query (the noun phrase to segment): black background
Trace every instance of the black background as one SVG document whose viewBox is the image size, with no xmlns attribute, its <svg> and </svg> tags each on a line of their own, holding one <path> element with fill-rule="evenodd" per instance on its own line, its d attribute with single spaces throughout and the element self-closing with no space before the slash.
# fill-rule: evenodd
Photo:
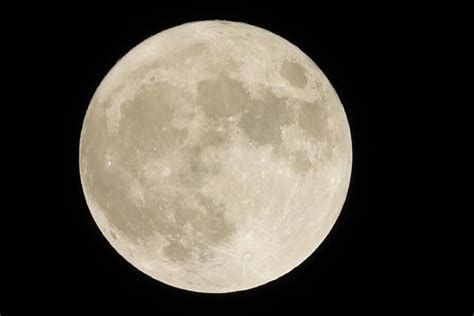
<svg viewBox="0 0 474 316">
<path fill-rule="evenodd" d="M 68 232 L 55 241 L 65 260 L 57 264 L 51 278 L 57 286 L 44 288 L 44 296 L 52 297 L 72 308 L 87 308 L 91 305 L 123 310 L 147 309 L 153 312 L 164 311 L 193 311 L 200 307 L 209 308 L 209 314 L 225 314 L 231 311 L 278 311 L 284 308 L 292 310 L 311 305 L 316 312 L 318 306 L 347 307 L 368 303 L 380 295 L 376 280 L 385 277 L 377 268 L 379 264 L 377 238 L 371 238 L 373 221 L 369 208 L 369 154 L 375 153 L 375 147 L 369 143 L 369 107 L 377 103 L 373 87 L 378 78 L 375 71 L 384 63 L 378 56 L 382 48 L 379 39 L 381 30 L 377 29 L 377 22 L 369 12 L 346 10 L 344 14 L 339 9 L 320 11 L 317 6 L 308 6 L 295 12 L 271 9 L 153 9 L 149 8 L 131 9 L 97 10 L 93 7 L 83 10 L 71 7 L 66 21 L 57 25 L 62 35 L 57 34 L 63 45 L 62 58 L 56 59 L 69 83 L 64 91 L 68 101 L 62 106 L 64 117 L 64 212 L 55 225 L 67 226 Z M 313 255 L 290 273 L 266 285 L 243 292 L 213 295 L 189 292 L 162 284 L 137 270 L 123 259 L 107 242 L 92 219 L 83 195 L 79 176 L 78 155 L 80 130 L 88 104 L 101 80 L 116 62 L 133 47 L 148 37 L 168 28 L 187 22 L 206 19 L 219 19 L 246 22 L 269 30 L 289 40 L 315 61 L 332 83 L 344 106 L 351 129 L 353 145 L 353 169 L 349 193 L 341 214 L 330 234 Z"/>
</svg>

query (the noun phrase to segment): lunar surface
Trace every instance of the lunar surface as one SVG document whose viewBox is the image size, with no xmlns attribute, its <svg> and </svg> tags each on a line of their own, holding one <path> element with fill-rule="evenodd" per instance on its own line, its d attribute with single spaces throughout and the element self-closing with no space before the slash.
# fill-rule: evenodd
<svg viewBox="0 0 474 316">
<path fill-rule="evenodd" d="M 175 287 L 198 292 L 221 293 L 249 289 L 266 283 L 287 273 L 309 257 L 326 237 L 340 213 L 348 190 L 352 161 L 350 130 L 342 104 L 327 78 L 311 59 L 290 42 L 268 31 L 248 24 L 223 21 L 201 21 L 174 27 L 149 38 L 134 48 L 115 65 L 97 88 L 86 113 L 80 140 L 80 174 L 86 200 L 95 222 L 115 250 L 135 267 L 155 279 Z"/>
</svg>

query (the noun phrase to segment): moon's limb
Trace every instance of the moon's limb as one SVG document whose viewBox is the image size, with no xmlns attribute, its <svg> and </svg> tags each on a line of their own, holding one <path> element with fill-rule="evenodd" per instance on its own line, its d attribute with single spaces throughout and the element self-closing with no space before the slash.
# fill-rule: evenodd
<svg viewBox="0 0 474 316">
<path fill-rule="evenodd" d="M 201 292 L 229 292 L 247 289 L 266 283 L 283 275 L 305 260 L 319 245 L 332 227 L 340 212 L 348 190 L 352 159 L 350 132 L 343 108 L 334 90 L 322 72 L 302 51 L 279 36 L 262 29 L 242 23 L 215 21 L 205 21 L 186 24 L 161 32 L 135 47 L 114 66 L 98 88 L 88 108 L 81 135 L 80 148 L 81 179 L 89 208 L 99 228 L 114 248 L 135 267 L 156 279 L 179 288 Z"/>
</svg>

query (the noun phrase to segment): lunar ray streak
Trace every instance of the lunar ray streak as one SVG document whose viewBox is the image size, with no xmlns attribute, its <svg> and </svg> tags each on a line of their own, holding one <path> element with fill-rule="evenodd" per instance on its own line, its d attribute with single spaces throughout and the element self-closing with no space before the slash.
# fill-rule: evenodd
<svg viewBox="0 0 474 316">
<path fill-rule="evenodd" d="M 242 273 L 243 283 L 245 284 L 247 281 L 247 269 L 245 261 L 242 261 Z"/>
<path fill-rule="evenodd" d="M 298 178 L 293 186 L 292 190 L 287 199 L 283 208 L 283 213 L 277 226 L 281 226 L 282 223 L 286 220 L 288 215 L 290 211 L 289 205 L 291 201 L 292 202 L 295 195 L 298 189 L 299 184 L 301 180 L 302 179 Z"/>
</svg>

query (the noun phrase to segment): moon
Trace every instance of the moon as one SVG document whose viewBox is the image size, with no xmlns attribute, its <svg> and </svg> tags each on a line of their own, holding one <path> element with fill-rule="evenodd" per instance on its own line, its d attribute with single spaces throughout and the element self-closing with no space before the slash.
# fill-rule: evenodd
<svg viewBox="0 0 474 316">
<path fill-rule="evenodd" d="M 80 175 L 86 201 L 97 226 L 114 249 L 136 268 L 155 279 L 171 286 L 195 292 L 224 293 L 250 289 L 279 278 L 299 265 L 315 251 L 330 231 L 340 213 L 348 191 L 352 162 L 352 149 L 349 125 L 342 104 L 327 78 L 311 59 L 290 42 L 264 29 L 243 23 L 223 21 L 200 21 L 185 24 L 163 31 L 143 41 L 116 63 L 97 88 L 86 113 L 80 139 Z"/>
</svg>

